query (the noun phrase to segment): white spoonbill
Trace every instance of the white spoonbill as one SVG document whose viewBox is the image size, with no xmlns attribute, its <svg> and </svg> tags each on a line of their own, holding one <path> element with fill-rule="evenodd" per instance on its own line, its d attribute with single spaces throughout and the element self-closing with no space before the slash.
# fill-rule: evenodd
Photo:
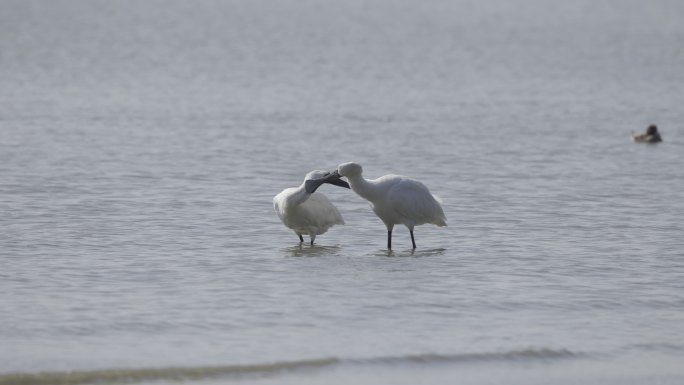
<svg viewBox="0 0 684 385">
<path fill-rule="evenodd" d="M 344 224 L 344 220 L 335 206 L 321 193 L 314 192 L 324 183 L 328 183 L 339 186 L 349 188 L 349 184 L 341 179 L 339 175 L 333 176 L 326 171 L 314 170 L 307 174 L 302 184 L 298 187 L 285 189 L 273 198 L 274 209 L 285 226 L 293 230 L 299 236 L 300 242 L 305 242 L 301 234 L 309 234 L 310 242 L 312 246 L 317 235 L 323 234 L 331 227 L 337 224 Z"/>
<path fill-rule="evenodd" d="M 334 180 L 341 176 L 346 177 L 353 191 L 370 202 L 374 212 L 385 224 L 388 230 L 387 247 L 391 250 L 392 231 L 395 224 L 404 224 L 410 231 L 413 248 L 415 249 L 416 245 L 413 231 L 415 226 L 430 223 L 440 227 L 447 226 L 445 214 L 438 200 L 428 189 L 424 184 L 416 180 L 397 175 L 386 175 L 373 180 L 365 180 L 362 175 L 362 167 L 355 163 L 344 163 L 324 179 Z"/>
</svg>

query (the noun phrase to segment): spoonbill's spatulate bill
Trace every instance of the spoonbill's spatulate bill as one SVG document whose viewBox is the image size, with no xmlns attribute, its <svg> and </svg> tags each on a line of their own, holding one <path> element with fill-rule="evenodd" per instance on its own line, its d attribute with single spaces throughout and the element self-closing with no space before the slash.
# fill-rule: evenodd
<svg viewBox="0 0 684 385">
<path fill-rule="evenodd" d="M 438 200 L 428 189 L 424 184 L 416 180 L 397 175 L 386 175 L 373 180 L 365 180 L 362 175 L 362 167 L 355 163 L 345 163 L 338 166 L 337 170 L 325 178 L 335 179 L 340 176 L 346 177 L 353 191 L 370 202 L 374 213 L 385 223 L 388 232 L 387 247 L 391 250 L 392 231 L 395 224 L 404 224 L 410 231 L 413 248 L 416 248 L 415 240 L 413 232 L 415 226 L 430 223 L 440 227 L 447 226 L 445 214 Z"/>
<path fill-rule="evenodd" d="M 324 234 L 328 229 L 337 224 L 344 224 L 344 220 L 335 206 L 323 194 L 315 191 L 324 183 L 328 183 L 342 187 L 349 188 L 349 184 L 341 179 L 339 175 L 333 176 L 328 172 L 316 170 L 308 173 L 300 186 L 283 190 L 273 198 L 274 209 L 285 226 L 295 231 L 301 242 L 305 242 L 301 234 L 308 234 L 310 238 L 310 244 L 313 245 L 317 235 Z"/>
</svg>

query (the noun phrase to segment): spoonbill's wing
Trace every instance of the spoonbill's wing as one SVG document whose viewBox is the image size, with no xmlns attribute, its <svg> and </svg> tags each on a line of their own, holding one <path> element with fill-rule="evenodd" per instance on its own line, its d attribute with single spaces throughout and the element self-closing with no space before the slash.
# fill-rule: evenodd
<svg viewBox="0 0 684 385">
<path fill-rule="evenodd" d="M 404 179 L 400 182 L 395 184 L 388 192 L 386 197 L 388 206 L 393 208 L 398 216 L 403 217 L 403 223 L 417 225 L 425 223 L 431 223 L 440 226 L 446 226 L 446 218 L 440 204 L 430 192 L 424 184 L 418 181 L 410 179 Z"/>
<path fill-rule="evenodd" d="M 341 225 L 345 223 L 342 216 L 338 210 L 328 199 L 324 194 L 318 192 L 311 195 L 307 201 L 299 206 L 306 214 L 306 216 L 311 223 L 313 225 L 320 228 L 327 228 L 337 224 Z"/>
</svg>

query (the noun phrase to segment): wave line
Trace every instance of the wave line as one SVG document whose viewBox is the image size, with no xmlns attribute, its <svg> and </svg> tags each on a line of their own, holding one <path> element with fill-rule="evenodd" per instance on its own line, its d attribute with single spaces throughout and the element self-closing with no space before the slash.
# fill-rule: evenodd
<svg viewBox="0 0 684 385">
<path fill-rule="evenodd" d="M 0 385 L 80 385 L 98 383 L 138 383 L 146 381 L 164 380 L 174 382 L 178 381 L 197 380 L 219 377 L 238 377 L 248 375 L 268 375 L 291 371 L 322 368 L 338 365 L 358 366 L 363 365 L 409 365 L 454 364 L 474 362 L 498 362 L 543 361 L 583 357 L 587 355 L 563 349 L 558 350 L 548 349 L 527 349 L 505 352 L 481 353 L 443 354 L 430 353 L 413 355 L 342 359 L 334 357 L 308 360 L 262 364 L 195 367 L 179 367 L 99 370 L 85 371 L 59 372 L 19 373 L 0 374 Z"/>
<path fill-rule="evenodd" d="M 577 353 L 564 349 L 557 350 L 549 349 L 526 349 L 506 352 L 486 353 L 439 354 L 420 354 L 416 355 L 379 357 L 359 360 L 347 360 L 347 362 L 352 362 L 362 364 L 400 364 L 404 363 L 411 364 L 434 363 L 452 363 L 482 361 L 513 361 L 546 360 L 572 358 L 584 356 L 584 354 Z"/>
<path fill-rule="evenodd" d="M 331 358 L 286 362 L 279 362 L 266 364 L 194 367 L 145 368 L 139 369 L 120 369 L 64 372 L 16 373 L 0 374 L 0 385 L 79 385 L 97 383 L 134 383 L 155 380 L 162 380 L 177 381 L 205 379 L 215 377 L 248 375 L 249 374 L 263 374 L 323 367 L 338 363 L 340 359 Z"/>
</svg>

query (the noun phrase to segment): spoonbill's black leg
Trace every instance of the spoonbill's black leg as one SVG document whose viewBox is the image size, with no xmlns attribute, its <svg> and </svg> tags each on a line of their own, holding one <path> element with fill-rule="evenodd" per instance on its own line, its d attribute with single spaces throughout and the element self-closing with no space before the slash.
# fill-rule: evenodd
<svg viewBox="0 0 684 385">
<path fill-rule="evenodd" d="M 388 250 L 391 250 L 391 246 L 392 232 L 391 230 L 388 230 L 388 234 L 387 245 Z"/>
<path fill-rule="evenodd" d="M 414 237 L 413 230 L 410 230 L 411 239 L 412 241 L 413 249 L 416 249 L 416 245 Z"/>
<path fill-rule="evenodd" d="M 298 234 L 300 241 L 301 244 L 302 242 L 303 244 L 304 240 L 301 234 Z"/>
<path fill-rule="evenodd" d="M 311 239 L 310 244 L 310 246 L 313 246 L 314 245 L 314 241 L 315 240 Z"/>
</svg>

